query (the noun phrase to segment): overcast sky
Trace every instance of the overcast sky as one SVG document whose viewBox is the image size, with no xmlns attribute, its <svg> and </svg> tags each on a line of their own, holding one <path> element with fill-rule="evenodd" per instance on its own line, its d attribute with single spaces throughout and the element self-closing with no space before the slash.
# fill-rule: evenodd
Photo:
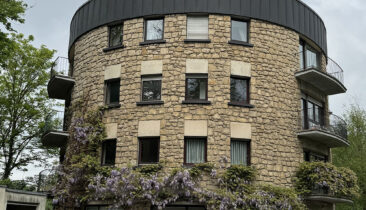
<svg viewBox="0 0 366 210">
<path fill-rule="evenodd" d="M 338 63 L 344 70 L 345 85 L 348 90 L 346 94 L 342 94 L 330 97 L 330 108 L 336 115 L 342 115 L 345 109 L 349 104 L 357 102 L 362 107 L 366 109 L 366 84 L 365 80 L 366 50 L 364 39 L 366 36 L 366 0 L 302 0 L 318 13 L 325 23 L 327 29 L 328 47 L 328 55 Z M 26 20 L 25 24 L 16 24 L 15 27 L 18 31 L 27 35 L 35 35 L 35 46 L 45 45 L 49 48 L 57 50 L 56 56 L 67 56 L 69 33 L 69 26 L 71 19 L 77 8 L 83 4 L 87 0 L 24 0 L 31 8 L 27 10 L 25 18 Z M 13 178 L 20 179 L 34 174 L 40 171 L 36 169 L 31 169 L 32 173 L 27 173 L 19 172 L 14 174 Z"/>
</svg>

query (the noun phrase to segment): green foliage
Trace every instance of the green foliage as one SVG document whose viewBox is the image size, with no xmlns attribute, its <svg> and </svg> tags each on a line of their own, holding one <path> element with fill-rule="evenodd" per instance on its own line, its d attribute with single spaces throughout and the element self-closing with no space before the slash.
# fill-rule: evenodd
<svg viewBox="0 0 366 210">
<path fill-rule="evenodd" d="M 300 167 L 296 174 L 295 185 L 297 190 L 301 193 L 306 195 L 315 193 L 328 194 L 337 197 L 343 198 L 354 199 L 359 196 L 359 188 L 357 184 L 357 177 L 355 173 L 349 169 L 340 167 L 338 168 L 330 163 L 318 162 L 304 162 Z"/>
<path fill-rule="evenodd" d="M 8 188 L 17 190 L 32 191 L 36 191 L 36 186 L 28 183 L 24 180 L 13 180 L 13 181 L 9 179 L 3 179 L 5 180 L 0 180 L 0 185 L 6 186 Z"/>
<path fill-rule="evenodd" d="M 145 176 L 149 176 L 157 174 L 158 172 L 162 170 L 163 166 L 162 164 L 153 164 L 149 165 L 145 165 L 139 166 L 135 168 L 135 171 Z"/>
<path fill-rule="evenodd" d="M 227 169 L 224 173 L 222 177 L 223 184 L 230 190 L 234 192 L 237 192 L 242 190 L 246 192 L 253 190 L 249 187 L 249 185 L 254 179 L 256 175 L 256 170 L 253 168 L 249 166 L 239 165 L 233 165 Z"/>
<path fill-rule="evenodd" d="M 3 167 L 2 174 L 2 179 L 8 178 L 14 169 L 24 169 L 31 163 L 37 162 L 46 163 L 47 159 L 56 153 L 48 153 L 52 150 L 47 150 L 41 146 L 40 138 L 43 133 L 44 121 L 51 111 L 50 109 L 51 105 L 48 101 L 46 86 L 49 79 L 49 75 L 47 71 L 50 67 L 54 51 L 48 49 L 44 46 L 37 48 L 31 45 L 33 37 L 25 38 L 21 34 L 12 36 L 13 45 L 11 49 L 8 49 L 9 56 L 4 59 L 0 68 L 0 146 L 2 149 L 0 152 L 0 162 Z"/>
<path fill-rule="evenodd" d="M 350 147 L 345 147 L 332 149 L 332 154 L 333 164 L 337 166 L 347 167 L 354 171 L 357 175 L 358 179 L 358 183 L 360 187 L 360 198 L 355 200 L 354 203 L 355 208 L 358 209 L 366 208 L 366 111 L 357 105 L 351 105 L 344 116 L 347 123 L 348 139 L 350 143 Z M 347 207 L 341 207 L 337 205 L 337 209 L 350 209 Z"/>
<path fill-rule="evenodd" d="M 196 164 L 191 168 L 190 168 L 189 172 L 190 174 L 193 178 L 197 178 L 201 176 L 202 174 L 202 172 L 210 173 L 214 168 L 214 165 L 210 163 L 198 163 L 200 164 Z"/>
<path fill-rule="evenodd" d="M 27 7 L 27 6 L 23 1 L 17 0 L 0 0 L 0 26 L 3 25 L 6 30 L 10 31 L 14 31 L 14 30 L 11 24 L 17 22 L 22 23 L 25 21 L 22 17 Z M 2 27 L 0 27 L 0 50 L 1 48 L 0 55 L 0 66 L 4 63 L 4 59 L 8 58 L 10 55 L 10 51 L 14 45 L 14 40 L 9 39 L 8 35 L 6 32 L 2 31 Z"/>
<path fill-rule="evenodd" d="M 54 209 L 53 206 L 52 199 L 47 199 L 46 204 L 45 210 L 53 210 Z"/>
</svg>

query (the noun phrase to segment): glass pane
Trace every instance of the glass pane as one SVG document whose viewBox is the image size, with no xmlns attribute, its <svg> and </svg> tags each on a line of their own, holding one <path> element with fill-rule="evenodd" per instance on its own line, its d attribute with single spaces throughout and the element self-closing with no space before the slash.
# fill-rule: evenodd
<svg viewBox="0 0 366 210">
<path fill-rule="evenodd" d="M 248 42 L 247 35 L 247 22 L 241 21 L 232 20 L 232 32 L 231 37 L 232 35 L 232 40 L 240 41 L 244 42 Z"/>
<path fill-rule="evenodd" d="M 247 165 L 247 150 L 248 142 L 242 141 L 231 141 L 231 163 L 234 165 L 240 164 L 243 165 Z"/>
<path fill-rule="evenodd" d="M 109 165 L 114 165 L 115 161 L 116 151 L 116 141 L 114 140 L 110 140 L 103 142 L 103 155 L 104 155 L 103 159 L 103 163 Z"/>
<path fill-rule="evenodd" d="M 304 53 L 304 48 L 302 44 L 300 44 L 299 47 L 299 51 L 300 65 L 300 69 L 303 70 L 304 68 L 304 55 L 305 51 Z"/>
<path fill-rule="evenodd" d="M 110 34 L 109 41 L 110 47 L 117 46 L 118 46 L 122 45 L 123 35 L 123 25 L 118 25 L 120 26 L 114 26 L 110 28 Z"/>
<path fill-rule="evenodd" d="M 108 104 L 119 103 L 120 87 L 120 82 L 119 80 L 117 81 L 109 82 L 108 87 L 108 93 L 107 98 L 108 96 L 107 101 L 110 103 Z"/>
<path fill-rule="evenodd" d="M 158 139 L 142 139 L 140 140 L 141 148 L 141 152 L 140 150 L 141 156 L 141 163 L 154 163 L 158 162 L 159 154 L 159 143 Z"/>
<path fill-rule="evenodd" d="M 186 99 L 189 100 L 206 100 L 207 96 L 206 97 L 207 90 L 206 92 L 207 84 L 207 78 L 188 78 L 187 81 L 187 92 Z"/>
<path fill-rule="evenodd" d="M 205 207 L 188 207 L 188 210 L 205 210 Z"/>
<path fill-rule="evenodd" d="M 248 80 L 242 79 L 231 78 L 231 101 L 234 102 L 248 103 L 248 98 L 247 93 L 248 89 Z"/>
<path fill-rule="evenodd" d="M 318 66 L 318 64 L 317 53 L 309 49 L 306 49 L 306 67 L 309 68 L 317 68 Z"/>
<path fill-rule="evenodd" d="M 163 19 L 159 19 L 161 20 L 147 20 L 146 23 L 146 40 L 158 40 L 163 39 L 163 27 L 164 23 Z"/>
<path fill-rule="evenodd" d="M 205 140 L 203 139 L 186 139 L 186 163 L 201 163 L 205 162 Z"/>
<path fill-rule="evenodd" d="M 152 80 L 150 81 L 143 81 L 142 97 L 142 101 L 152 101 L 161 100 L 161 80 Z"/>
<path fill-rule="evenodd" d="M 308 119 L 310 120 L 314 120 L 314 105 L 310 102 L 308 102 Z"/>
<path fill-rule="evenodd" d="M 208 17 L 188 17 L 187 20 L 187 39 L 208 39 Z"/>
</svg>

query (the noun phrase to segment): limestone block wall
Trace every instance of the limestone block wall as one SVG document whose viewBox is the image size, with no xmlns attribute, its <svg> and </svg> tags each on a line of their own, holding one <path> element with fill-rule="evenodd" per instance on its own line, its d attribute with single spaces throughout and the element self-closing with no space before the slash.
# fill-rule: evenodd
<svg viewBox="0 0 366 210">
<path fill-rule="evenodd" d="M 245 123 L 251 126 L 251 164 L 259 170 L 257 181 L 285 186 L 290 186 L 292 177 L 299 164 L 303 159 L 303 148 L 296 134 L 300 130 L 301 90 L 294 76 L 295 71 L 300 68 L 297 54 L 299 46 L 299 35 L 295 32 L 280 26 L 257 20 L 250 20 L 250 42 L 255 47 L 248 47 L 229 44 L 231 28 L 231 16 L 209 15 L 209 37 L 212 43 L 184 43 L 186 36 L 186 15 L 165 15 L 164 32 L 165 44 L 139 45 L 143 40 L 143 18 L 124 21 L 124 30 L 123 43 L 125 48 L 106 52 L 102 50 L 108 46 L 108 26 L 100 27 L 84 35 L 75 43 L 74 62 L 74 77 L 76 82 L 72 95 L 72 103 L 88 95 L 90 101 L 89 106 L 104 106 L 104 81 L 106 68 L 119 64 L 121 81 L 120 98 L 121 107 L 108 110 L 105 115 L 104 123 L 116 125 L 117 147 L 116 163 L 119 167 L 138 163 L 138 137 L 140 121 L 160 121 L 160 161 L 165 161 L 168 169 L 183 165 L 185 120 L 207 121 L 207 161 L 218 164 L 221 157 L 225 156 L 230 160 L 230 151 L 231 123 Z M 181 104 L 185 97 L 185 78 L 187 59 L 199 59 L 206 60 L 208 64 L 208 99 L 212 105 L 203 105 Z M 142 61 L 162 60 L 162 105 L 137 106 L 136 102 L 140 102 L 141 88 L 141 67 Z M 232 61 L 240 61 L 250 65 L 251 84 L 250 91 L 251 104 L 256 108 L 249 108 L 229 106 L 230 96 L 230 77 Z"/>
</svg>

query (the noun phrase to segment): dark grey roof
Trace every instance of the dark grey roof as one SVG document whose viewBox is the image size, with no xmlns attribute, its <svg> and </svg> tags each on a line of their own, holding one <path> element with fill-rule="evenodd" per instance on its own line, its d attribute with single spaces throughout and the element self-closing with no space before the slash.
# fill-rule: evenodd
<svg viewBox="0 0 366 210">
<path fill-rule="evenodd" d="M 326 28 L 321 18 L 309 7 L 300 0 L 90 0 L 80 7 L 76 12 L 71 22 L 69 48 L 83 34 L 93 29 L 112 22 L 154 15 L 180 14 L 187 13 L 198 13 L 219 14 L 235 16 L 239 16 L 267 21 L 276 24 L 292 29 L 312 40 L 327 54 Z"/>
</svg>

